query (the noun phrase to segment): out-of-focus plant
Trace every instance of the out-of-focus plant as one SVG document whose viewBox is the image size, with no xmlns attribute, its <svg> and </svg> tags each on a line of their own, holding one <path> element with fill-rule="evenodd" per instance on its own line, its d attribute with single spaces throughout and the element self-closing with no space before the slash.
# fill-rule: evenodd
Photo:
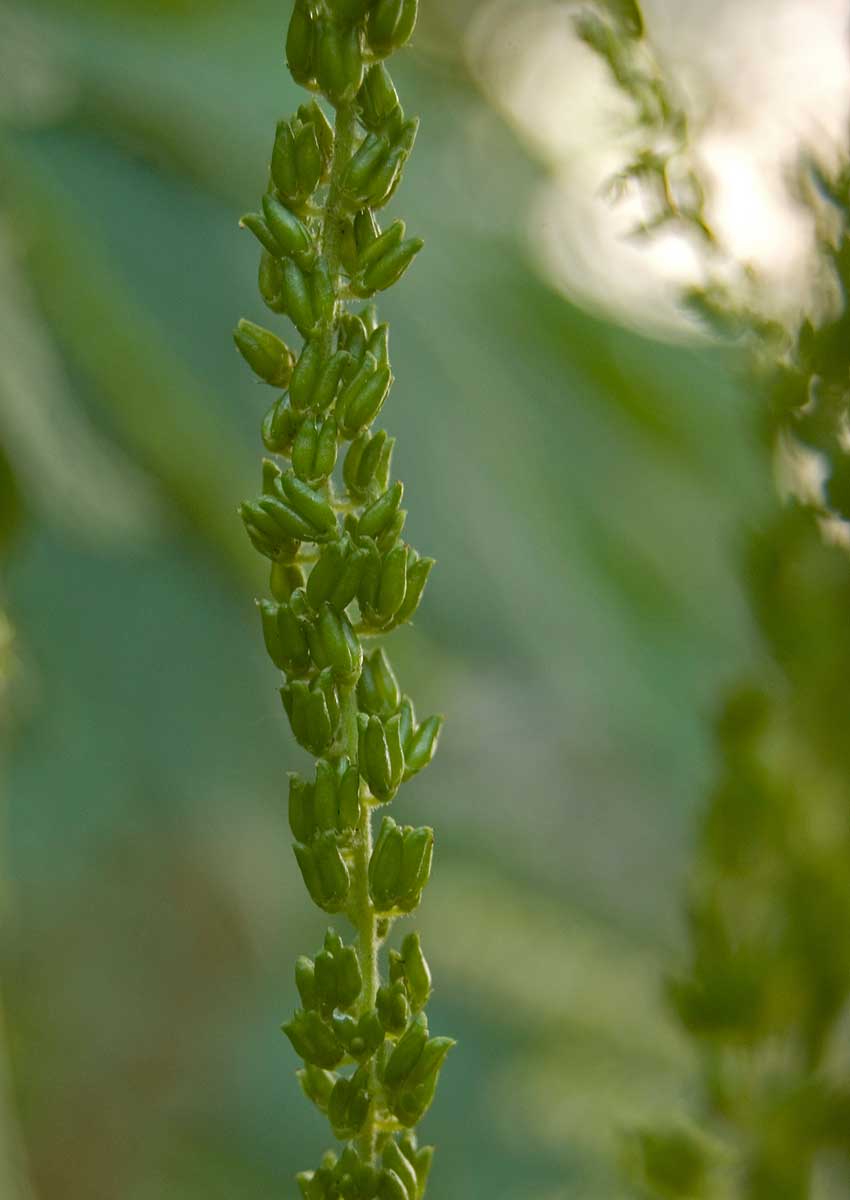
<svg viewBox="0 0 850 1200">
<path fill-rule="evenodd" d="M 419 721 L 381 646 L 364 655 L 363 643 L 412 619 L 433 565 L 403 540 L 402 482 L 390 482 L 394 440 L 373 427 L 392 385 L 387 324 L 379 324 L 372 303 L 354 315 L 348 302 L 369 299 L 398 282 L 422 247 L 398 219 L 382 231 L 375 214 L 396 194 L 419 124 L 406 117 L 384 60 L 414 34 L 418 0 L 296 0 L 285 47 L 294 80 L 323 95 L 336 112 L 333 127 L 315 98 L 277 126 L 262 210 L 241 220 L 260 242 L 259 290 L 270 311 L 287 317 L 305 340 L 297 358 L 275 333 L 243 319 L 234 334 L 237 347 L 262 382 L 285 390 L 262 422 L 263 444 L 276 457 L 263 462 L 263 494 L 240 508 L 251 543 L 271 562 L 270 599 L 259 603 L 266 649 L 285 677 L 281 698 L 296 739 L 317 760 L 314 780 L 290 776 L 289 813 L 296 858 L 312 900 L 325 912 L 347 915 L 357 934 L 351 945 L 330 928 L 316 959 L 298 958 L 295 975 L 302 1006 L 283 1028 L 304 1064 L 299 1076 L 305 1094 L 328 1118 L 333 1134 L 347 1146 L 297 1178 L 306 1199 L 415 1200 L 424 1194 L 433 1149 L 418 1147 L 413 1129 L 430 1105 L 451 1038 L 430 1037 L 424 1009 L 432 981 L 416 932 L 407 934 L 382 978 L 378 953 L 395 920 L 415 910 L 430 875 L 434 838 L 431 828 L 402 827 L 386 815 L 373 843 L 372 813 L 429 763 L 436 749 L 442 718 Z"/>
<path fill-rule="evenodd" d="M 769 656 L 763 670 L 738 683 L 724 699 L 716 729 L 721 768 L 703 819 L 688 909 L 688 965 L 668 982 L 669 999 L 684 1029 L 698 1042 L 703 1058 L 704 1129 L 681 1123 L 634 1132 L 629 1141 L 631 1167 L 643 1193 L 675 1200 L 718 1196 L 757 1200 L 803 1200 L 811 1195 L 846 1195 L 850 1177 L 850 1100 L 847 1025 L 850 999 L 850 750 L 847 685 L 850 674 L 850 466 L 848 423 L 850 364 L 850 166 L 833 176 L 810 167 L 811 197 L 822 232 L 817 246 L 830 284 L 819 298 L 819 315 L 789 330 L 759 308 L 757 284 L 745 302 L 735 289 L 717 283 L 686 297 L 717 332 L 733 336 L 751 350 L 755 383 L 763 397 L 759 425 L 767 451 L 777 459 L 788 492 L 747 536 L 746 578 L 750 601 Z M 670 183 L 670 163 L 687 154 L 687 121 L 667 99 L 667 85 L 641 65 L 652 61 L 639 8 L 632 0 L 582 14 L 577 23 L 579 34 L 606 58 L 618 83 L 635 100 L 640 127 L 649 131 L 651 145 L 623 175 L 649 185 L 658 206 L 653 228 L 673 219 L 693 228 L 715 246 L 697 184 L 694 203 L 682 203 Z"/>
</svg>

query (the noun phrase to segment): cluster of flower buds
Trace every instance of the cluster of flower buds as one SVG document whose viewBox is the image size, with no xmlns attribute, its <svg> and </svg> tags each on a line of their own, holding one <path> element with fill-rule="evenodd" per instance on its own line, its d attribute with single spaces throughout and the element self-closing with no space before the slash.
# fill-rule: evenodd
<svg viewBox="0 0 850 1200">
<path fill-rule="evenodd" d="M 262 423 L 262 440 L 271 457 L 263 462 L 261 494 L 239 508 L 248 536 L 270 565 L 270 598 L 258 602 L 265 649 L 284 678 L 279 692 L 295 738 L 316 760 L 314 777 L 289 776 L 289 817 L 296 859 L 311 898 L 324 912 L 345 914 L 357 932 L 350 946 L 330 929 L 316 959 L 298 958 L 295 981 L 302 1005 L 283 1029 L 304 1065 L 298 1074 L 304 1092 L 346 1147 L 297 1179 L 306 1200 L 421 1200 L 433 1155 L 409 1132 L 429 1106 L 451 1039 L 430 1036 L 423 1008 L 431 992 L 431 974 L 415 932 L 388 953 L 388 972 L 381 976 L 379 951 L 395 920 L 413 911 L 429 878 L 434 844 L 432 829 L 403 827 L 385 816 L 373 846 L 372 809 L 391 801 L 401 785 L 428 765 L 436 750 L 442 722 L 436 715 L 419 723 L 382 646 L 364 651 L 364 642 L 413 619 L 434 563 L 404 541 L 403 485 L 392 479 L 393 438 L 374 426 L 393 385 L 388 326 L 379 322 L 371 299 L 399 281 L 423 246 L 398 219 L 381 228 L 377 213 L 397 191 L 419 124 L 405 115 L 384 59 L 411 40 L 419 0 L 295 0 L 285 51 L 292 76 L 335 108 L 333 123 L 320 99 L 312 98 L 276 127 L 266 191 L 258 208 L 240 222 L 260 242 L 259 292 L 270 312 L 289 321 L 304 341 L 298 354 L 277 333 L 244 319 L 235 331 L 235 345 L 260 380 L 278 391 Z"/>
</svg>

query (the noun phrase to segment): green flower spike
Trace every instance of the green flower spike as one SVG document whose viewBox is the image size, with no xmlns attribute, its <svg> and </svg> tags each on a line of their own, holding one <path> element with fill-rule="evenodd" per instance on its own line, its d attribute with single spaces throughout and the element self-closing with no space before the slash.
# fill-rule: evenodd
<svg viewBox="0 0 850 1200">
<path fill-rule="evenodd" d="M 347 308 L 393 287 L 411 268 L 423 245 L 398 218 L 381 227 L 376 213 L 396 194 L 420 124 L 405 115 L 385 60 L 413 37 L 419 0 L 295 0 L 285 42 L 291 76 L 316 94 L 276 126 L 270 154 L 268 190 L 241 223 L 259 242 L 258 290 L 267 308 L 296 328 L 304 343 L 295 354 L 275 332 L 242 320 L 233 337 L 255 375 L 280 391 L 261 424 L 265 459 L 261 492 L 238 510 L 252 544 L 270 563 L 270 597 L 258 602 L 264 643 L 273 665 L 283 674 L 281 698 L 296 741 L 316 759 L 314 774 L 290 776 L 288 814 L 298 868 L 316 906 L 349 919 L 355 932 L 351 943 L 330 929 L 316 958 L 299 957 L 294 977 L 302 1006 L 282 1028 L 304 1065 L 298 1075 L 303 1091 L 345 1146 L 296 1178 L 305 1200 L 422 1200 L 433 1154 L 411 1131 L 431 1103 L 440 1069 L 453 1041 L 429 1035 L 424 1008 L 431 991 L 431 975 L 417 933 L 407 932 L 381 972 L 381 947 L 396 920 L 416 909 L 431 873 L 434 831 L 400 825 L 386 816 L 373 843 L 372 809 L 390 802 L 404 782 L 428 765 L 436 749 L 443 718 L 434 716 L 417 725 L 412 702 L 402 691 L 385 649 L 372 640 L 413 618 L 435 560 L 422 556 L 404 540 L 403 485 L 392 477 L 393 438 L 373 425 L 386 406 L 394 382 L 387 325 L 379 323 L 374 307 Z"/>
</svg>

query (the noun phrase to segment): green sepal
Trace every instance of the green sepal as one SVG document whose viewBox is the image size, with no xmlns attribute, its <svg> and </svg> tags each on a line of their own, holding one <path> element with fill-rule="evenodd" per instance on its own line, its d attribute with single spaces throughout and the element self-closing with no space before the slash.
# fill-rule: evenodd
<svg viewBox="0 0 850 1200">
<path fill-rule="evenodd" d="M 254 212 L 245 214 L 240 218 L 239 226 L 252 232 L 265 250 L 274 257 L 279 258 L 281 254 L 281 249 L 263 216 Z"/>
<path fill-rule="evenodd" d="M 355 1005 L 362 989 L 362 977 L 356 952 L 353 947 L 343 945 L 342 941 L 331 929 L 327 931 L 323 949 L 315 958 L 315 988 L 318 1006 L 325 1015 L 330 1016 L 337 1009 L 344 1011 Z M 342 1037 L 343 1044 L 347 1044 L 346 1039 Z"/>
<path fill-rule="evenodd" d="M 299 478 L 306 482 L 316 483 L 326 480 L 332 473 L 336 464 L 338 452 L 338 429 L 334 416 L 329 416 L 321 425 L 309 419 L 303 423 L 292 450 L 292 466 Z"/>
<path fill-rule="evenodd" d="M 281 396 L 270 408 L 265 415 L 262 426 L 262 438 L 265 446 L 271 453 L 289 454 L 300 426 L 301 418 L 287 405 L 285 396 Z"/>
<path fill-rule="evenodd" d="M 372 131 L 381 129 L 387 122 L 398 118 L 402 111 L 398 95 L 390 74 L 383 63 L 377 63 L 370 67 L 365 76 L 363 84 L 357 97 L 361 120 L 364 126 Z"/>
<path fill-rule="evenodd" d="M 392 1169 L 384 1168 L 381 1173 L 377 1193 L 378 1200 L 411 1200 L 402 1180 Z"/>
<path fill-rule="evenodd" d="M 343 463 L 343 480 L 351 497 L 362 500 L 374 494 L 376 489 L 385 490 L 388 486 L 391 458 L 396 440 L 389 438 L 385 430 L 380 430 L 371 435 L 365 430 L 352 441 Z"/>
<path fill-rule="evenodd" d="M 424 1013 L 420 1013 L 412 1021 L 394 1048 L 383 1070 L 383 1081 L 388 1088 L 397 1088 L 406 1081 L 415 1067 L 428 1041 L 429 1032 L 427 1018 Z"/>
<path fill-rule="evenodd" d="M 283 297 L 283 272 L 281 262 L 265 248 L 261 254 L 258 270 L 258 289 L 265 304 L 270 310 L 279 315 L 285 313 L 285 301 Z"/>
<path fill-rule="evenodd" d="M 375 608 L 378 618 L 385 623 L 390 621 L 399 610 L 405 599 L 407 583 L 408 546 L 402 543 L 393 548 L 383 561 Z"/>
<path fill-rule="evenodd" d="M 311 99 L 298 107 L 297 115 L 303 125 L 312 124 L 314 128 L 326 168 L 331 162 L 334 148 L 335 136 L 333 128 L 321 107 L 315 99 Z"/>
<path fill-rule="evenodd" d="M 325 759 L 319 759 L 316 764 L 316 773 L 313 794 L 313 809 L 317 828 L 321 831 L 335 830 L 337 826 L 338 809 L 337 804 L 337 772 L 335 764 Z"/>
<path fill-rule="evenodd" d="M 313 398 L 325 361 L 321 342 L 318 338 L 307 340 L 293 370 L 289 388 L 290 401 L 294 410 L 300 413 L 308 410 L 313 402 Z M 281 274 L 284 279 L 283 269 Z"/>
<path fill-rule="evenodd" d="M 386 205 L 395 193 L 402 179 L 404 167 L 410 155 L 418 132 L 419 124 L 418 118 L 413 118 L 403 123 L 389 153 L 370 178 L 368 194 L 363 198 L 363 202 L 371 204 L 375 208 L 380 208 Z"/>
<path fill-rule="evenodd" d="M 410 912 L 419 904 L 421 893 L 430 877 L 433 854 L 434 838 L 433 830 L 429 827 L 413 828 L 405 827 L 403 837 L 403 848 L 402 863 L 399 881 L 399 892 L 396 905 L 402 912 Z"/>
<path fill-rule="evenodd" d="M 296 563 L 289 563 L 273 561 L 271 565 L 270 576 L 270 590 L 274 599 L 281 603 L 287 602 L 295 590 L 305 588 L 305 579 L 301 566 Z"/>
<path fill-rule="evenodd" d="M 363 81 L 364 67 L 359 29 L 353 28 L 343 29 L 331 22 L 323 21 L 319 25 L 315 54 L 315 77 L 320 87 L 333 105 L 339 106 L 348 102 L 356 96 Z"/>
<path fill-rule="evenodd" d="M 396 1119 L 403 1125 L 409 1127 L 415 1126 L 422 1118 L 433 1100 L 440 1069 L 448 1052 L 455 1043 L 449 1038 L 436 1038 L 431 1041 L 436 1044 L 433 1051 L 429 1050 L 430 1042 L 423 1051 L 421 1061 L 427 1064 L 427 1072 L 420 1071 L 419 1064 L 415 1067 L 410 1079 L 392 1097 L 390 1108 Z"/>
<path fill-rule="evenodd" d="M 362 646 L 345 613 L 340 613 L 330 604 L 324 604 L 321 609 L 317 619 L 308 629 L 307 635 L 310 652 L 315 663 L 320 669 L 329 668 L 333 671 L 334 677 L 342 683 L 353 685 L 359 677 L 363 659 Z"/>
<path fill-rule="evenodd" d="M 380 227 L 372 211 L 368 207 L 359 211 L 355 216 L 353 224 L 355 243 L 357 251 L 358 262 L 362 254 L 381 237 Z"/>
<path fill-rule="evenodd" d="M 285 199 L 294 203 L 298 201 L 301 195 L 295 158 L 295 140 L 291 124 L 284 120 L 277 124 L 271 159 L 270 170 L 272 181 L 279 194 Z"/>
<path fill-rule="evenodd" d="M 286 387 L 291 377 L 294 360 L 292 353 L 282 340 L 269 331 L 254 323 L 243 318 L 239 322 L 234 332 L 234 341 L 238 350 L 251 368 L 264 382 L 277 387 Z"/>
<path fill-rule="evenodd" d="M 238 510 L 250 539 L 260 552 L 273 561 L 289 561 L 297 548 L 297 541 L 293 539 L 292 535 L 282 530 L 279 524 L 264 509 L 261 503 L 242 502 Z"/>
<path fill-rule="evenodd" d="M 316 257 L 316 247 L 307 227 L 296 215 L 271 193 L 267 193 L 263 196 L 262 203 L 266 224 L 279 248 L 278 252 L 291 257 L 304 269 L 308 270 L 314 265 Z"/>
<path fill-rule="evenodd" d="M 315 36 L 315 24 L 311 16 L 309 4 L 304 0 L 296 0 L 288 29 L 286 44 L 287 66 L 295 82 L 303 85 L 309 83 L 313 77 L 314 69 L 313 65 Z"/>
<path fill-rule="evenodd" d="M 410 1015 L 410 1006 L 403 982 L 398 982 L 389 986 L 383 986 L 378 989 L 376 1000 L 376 1006 L 381 1021 L 387 1032 L 394 1034 L 400 1033 L 406 1028 Z"/>
<path fill-rule="evenodd" d="M 333 1073 L 308 1063 L 304 1068 L 298 1070 L 296 1074 L 305 1096 L 322 1112 L 326 1114 L 331 1093 L 338 1077 Z"/>
<path fill-rule="evenodd" d="M 334 403 L 338 387 L 348 360 L 347 352 L 337 350 L 327 362 L 319 378 L 313 398 L 313 405 L 318 413 L 322 413 Z"/>
<path fill-rule="evenodd" d="M 363 270 L 352 282 L 352 290 L 359 295 L 368 296 L 387 289 L 395 284 L 407 270 L 416 256 L 424 246 L 424 241 L 419 238 L 411 238 L 394 246 Z"/>
<path fill-rule="evenodd" d="M 258 602 L 266 649 L 275 666 L 289 675 L 303 675 L 310 669 L 311 662 L 307 636 L 308 627 L 296 617 L 288 603 L 276 603 L 266 600 Z"/>
<path fill-rule="evenodd" d="M 350 888 L 350 878 L 348 868 L 340 852 L 334 833 L 330 831 L 319 835 L 314 845 L 315 858 L 324 890 L 324 901 L 321 907 L 327 912 L 337 912 L 342 910 L 347 900 Z"/>
<path fill-rule="evenodd" d="M 365 659 L 357 689 L 358 703 L 361 712 L 386 718 L 394 714 L 398 708 L 400 701 L 400 692 L 397 680 L 383 647 L 380 647 Z"/>
<path fill-rule="evenodd" d="M 418 1147 L 416 1136 L 412 1132 L 408 1132 L 399 1139 L 399 1144 L 402 1151 L 415 1168 L 419 1189 L 418 1194 L 420 1198 L 424 1195 L 434 1156 L 434 1146 L 428 1146 Z"/>
<path fill-rule="evenodd" d="M 312 1010 L 320 1008 L 316 983 L 314 962 L 306 956 L 298 956 L 295 967 L 295 976 L 296 986 L 304 1009 Z"/>
<path fill-rule="evenodd" d="M 325 171 L 325 164 L 316 131 L 312 124 L 306 124 L 295 134 L 293 150 L 297 181 L 297 195 L 310 196 L 319 184 Z"/>
<path fill-rule="evenodd" d="M 290 828 L 296 841 L 306 844 L 313 840 L 316 830 L 316 824 L 313 801 L 313 786 L 296 773 L 291 773 L 289 777 L 289 801 L 288 812 Z"/>
<path fill-rule="evenodd" d="M 306 587 L 307 599 L 317 613 L 324 603 L 331 603 L 340 613 L 351 603 L 358 591 L 368 552 L 354 546 L 349 535 L 345 533 L 339 538 L 328 543 L 311 571 Z"/>
<path fill-rule="evenodd" d="M 377 326 L 370 336 L 367 346 L 367 351 L 373 355 L 380 367 L 389 366 L 389 326 L 385 323 Z"/>
<path fill-rule="evenodd" d="M 343 774 L 338 787 L 338 827 L 341 832 L 351 831 L 356 827 L 360 814 L 360 800 L 359 796 L 360 784 L 359 770 L 356 764 L 352 764 Z"/>
<path fill-rule="evenodd" d="M 350 1140 L 358 1134 L 367 1117 L 371 1100 L 368 1088 L 368 1073 L 361 1068 L 349 1079 L 339 1077 L 329 1098 L 327 1114 L 335 1135 L 340 1140 Z"/>
<path fill-rule="evenodd" d="M 408 1200 L 416 1200 L 418 1193 L 418 1181 L 414 1167 L 404 1155 L 395 1140 L 391 1138 L 385 1145 L 382 1155 L 382 1163 L 385 1168 L 394 1172 L 401 1181 Z"/>
<path fill-rule="evenodd" d="M 377 911 L 384 912 L 391 911 L 399 894 L 403 852 L 403 832 L 391 817 L 385 815 L 370 860 L 368 873 L 369 891 Z"/>
<path fill-rule="evenodd" d="M 372 367 L 372 372 L 344 407 L 340 424 L 341 432 L 347 437 L 352 437 L 373 422 L 381 410 L 391 387 L 393 378 L 389 367 L 378 367 L 373 355 L 367 353 L 364 361 Z M 341 401 L 338 410 L 343 408 Z"/>
<path fill-rule="evenodd" d="M 297 1010 L 290 1021 L 281 1028 L 289 1039 L 298 1055 L 310 1065 L 330 1070 L 339 1065 L 344 1055 L 344 1051 L 332 1029 L 320 1016 L 317 1012 L 310 1010 Z"/>
<path fill-rule="evenodd" d="M 417 555 L 414 561 L 408 560 L 407 583 L 404 601 L 395 615 L 395 622 L 398 626 L 412 619 L 420 603 L 429 575 L 435 564 L 435 560 L 431 558 L 424 558 Z"/>
<path fill-rule="evenodd" d="M 281 697 L 295 737 L 304 748 L 317 757 L 325 753 L 333 742 L 339 720 L 339 702 L 330 670 L 324 672 L 310 685 L 301 680 L 293 680 L 281 689 Z"/>
<path fill-rule="evenodd" d="M 347 356 L 344 366 L 343 377 L 347 384 L 358 373 L 363 365 L 369 334 L 361 317 L 354 314 L 347 313 L 340 319 L 338 337 L 338 348 L 345 350 Z"/>
<path fill-rule="evenodd" d="M 401 949 L 401 954 L 408 996 L 414 1011 L 422 1009 L 430 996 L 432 988 L 432 979 L 430 969 L 422 951 L 419 934 L 411 931 L 404 939 Z"/>
<path fill-rule="evenodd" d="M 403 497 L 403 483 L 397 481 L 364 511 L 358 522 L 358 535 L 376 538 L 395 520 Z"/>
<path fill-rule="evenodd" d="M 386 162 L 391 150 L 390 140 L 383 133 L 367 133 L 348 165 L 343 175 L 342 186 L 343 193 L 362 208 L 367 202 L 373 190 L 373 180 L 380 169 Z"/>
<path fill-rule="evenodd" d="M 341 23 L 353 24 L 360 21 L 366 15 L 374 0 L 327 0 L 327 6 L 332 18 Z"/>
<path fill-rule="evenodd" d="M 432 760 L 437 750 L 439 737 L 444 721 L 442 716 L 435 715 L 429 718 L 419 726 L 409 736 L 405 742 L 404 749 L 406 766 L 404 780 L 408 779 L 426 767 Z"/>
<path fill-rule="evenodd" d="M 298 478 L 291 469 L 282 474 L 277 486 L 290 505 L 315 533 L 325 537 L 337 529 L 337 518 L 332 507 L 323 495 Z"/>
<path fill-rule="evenodd" d="M 303 337 L 309 338 L 318 323 L 313 306 L 313 297 L 307 275 L 293 259 L 287 259 L 282 263 L 283 287 L 283 299 L 287 313 Z"/>
<path fill-rule="evenodd" d="M 336 308 L 336 292 L 328 263 L 324 257 L 320 257 L 313 268 L 310 278 L 310 288 L 313 312 L 317 324 L 326 325 L 332 322 Z"/>
<path fill-rule="evenodd" d="M 367 29 L 367 38 L 370 46 L 377 54 L 388 55 L 405 45 L 410 39 L 414 31 L 418 15 L 418 0 L 379 0 L 370 13 Z"/>
<path fill-rule="evenodd" d="M 316 535 L 316 531 L 293 507 L 277 496 L 272 497 L 261 497 L 256 504 L 277 526 L 283 536 L 296 540 L 313 540 Z"/>
</svg>

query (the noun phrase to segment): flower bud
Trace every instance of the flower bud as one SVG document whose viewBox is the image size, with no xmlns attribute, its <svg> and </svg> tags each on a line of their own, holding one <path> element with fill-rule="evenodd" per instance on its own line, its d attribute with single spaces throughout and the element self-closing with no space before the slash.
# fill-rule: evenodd
<svg viewBox="0 0 850 1200">
<path fill-rule="evenodd" d="M 408 1132 L 400 1138 L 399 1145 L 402 1151 L 414 1167 L 417 1177 L 420 1197 L 424 1194 L 434 1155 L 434 1147 L 430 1146 L 418 1147 L 414 1133 Z"/>
<path fill-rule="evenodd" d="M 418 15 L 418 0 L 379 0 L 370 13 L 367 29 L 367 36 L 370 47 L 379 55 L 388 55 L 405 45 L 413 34 Z"/>
<path fill-rule="evenodd" d="M 282 475 L 279 484 L 279 489 L 291 506 L 316 534 L 326 536 L 337 529 L 336 515 L 331 505 L 323 496 L 297 477 L 293 471 L 289 470 Z"/>
<path fill-rule="evenodd" d="M 272 522 L 277 527 L 280 537 L 298 540 L 311 540 L 314 536 L 314 531 L 308 522 L 289 505 L 276 496 L 260 498 L 256 505 Z"/>
<path fill-rule="evenodd" d="M 304 1009 L 317 1009 L 319 1005 L 315 976 L 314 964 L 307 956 L 301 956 L 296 960 L 295 973 L 296 986 Z"/>
<path fill-rule="evenodd" d="M 284 387 L 288 384 L 292 371 L 294 358 L 290 350 L 276 335 L 249 320 L 241 319 L 233 335 L 237 348 L 254 372 L 267 383 L 277 387 Z"/>
<path fill-rule="evenodd" d="M 389 717 L 395 713 L 400 701 L 400 693 L 398 683 L 383 647 L 377 649 L 365 660 L 357 688 L 358 702 L 361 712 L 382 717 Z"/>
<path fill-rule="evenodd" d="M 431 558 L 412 558 L 413 551 L 408 561 L 407 582 L 405 597 L 399 609 L 395 615 L 395 623 L 399 625 L 408 622 L 413 616 L 417 609 L 430 573 L 436 561 Z"/>
<path fill-rule="evenodd" d="M 401 1033 L 405 1028 L 410 1016 L 410 1008 L 404 986 L 401 981 L 388 987 L 384 986 L 378 989 L 376 1000 L 377 1011 L 383 1026 L 389 1033 Z"/>
<path fill-rule="evenodd" d="M 273 453 L 288 454 L 291 449 L 300 424 L 300 417 L 291 410 L 286 403 L 286 399 L 284 395 L 276 401 L 267 412 L 262 425 L 262 436 L 265 447 Z"/>
<path fill-rule="evenodd" d="M 363 81 L 364 68 L 359 31 L 355 28 L 344 29 L 330 22 L 320 22 L 315 57 L 315 76 L 320 87 L 334 105 L 338 106 L 352 100 L 356 95 Z"/>
<path fill-rule="evenodd" d="M 386 1168 L 381 1172 L 378 1190 L 378 1200 L 414 1200 L 409 1196 L 401 1179 L 393 1170 Z"/>
<path fill-rule="evenodd" d="M 246 229 L 253 233 L 265 250 L 274 257 L 279 258 L 281 253 L 280 247 L 263 217 L 256 213 L 247 213 L 240 218 L 239 227 Z"/>
<path fill-rule="evenodd" d="M 313 786 L 293 772 L 290 776 L 289 791 L 289 822 L 292 833 L 296 841 L 306 844 L 313 840 L 316 830 L 316 824 L 313 800 Z"/>
<path fill-rule="evenodd" d="M 385 1168 L 394 1172 L 401 1181 L 404 1187 L 404 1191 L 409 1200 L 417 1200 L 419 1190 L 417 1177 L 414 1167 L 403 1154 L 395 1140 L 391 1139 L 385 1145 L 382 1155 L 382 1163 Z"/>
<path fill-rule="evenodd" d="M 358 535 L 373 538 L 379 536 L 394 520 L 399 509 L 403 496 L 403 484 L 398 480 L 394 485 L 365 510 L 358 521 Z"/>
<path fill-rule="evenodd" d="M 424 245 L 423 239 L 411 238 L 393 247 L 376 261 L 371 261 L 371 265 L 364 269 L 351 285 L 356 294 L 371 295 L 378 291 L 385 290 L 394 285 L 408 269 L 416 255 L 420 252 Z"/>
<path fill-rule="evenodd" d="M 340 939 L 330 929 L 326 936 L 323 950 L 316 956 L 314 969 L 316 1005 L 329 1018 L 336 1009 L 346 1011 L 355 1005 L 362 989 L 362 977 L 356 952 L 352 946 L 345 947 Z"/>
<path fill-rule="evenodd" d="M 339 701 L 336 695 L 331 671 L 323 671 L 312 686 L 301 680 L 293 680 L 281 689 L 281 697 L 295 737 L 303 747 L 316 756 L 321 756 L 330 746 L 334 739 L 339 718 Z"/>
<path fill-rule="evenodd" d="M 306 0 L 296 0 L 286 39 L 286 53 L 288 69 L 297 84 L 308 84 L 313 76 L 313 66 L 315 29 L 309 6 Z"/>
<path fill-rule="evenodd" d="M 374 189 L 373 181 L 380 167 L 385 164 L 392 148 L 389 140 L 384 134 L 368 133 L 347 166 L 342 181 L 342 190 L 348 198 L 363 207 L 367 202 Z"/>
<path fill-rule="evenodd" d="M 310 196 L 319 184 L 324 173 L 325 165 L 315 129 L 312 124 L 305 124 L 295 136 L 293 148 L 296 171 L 298 195 Z"/>
<path fill-rule="evenodd" d="M 262 205 L 266 223 L 279 247 L 278 252 L 293 258 L 303 269 L 308 270 L 313 266 L 316 256 L 316 249 L 312 238 L 307 228 L 297 216 L 293 213 L 272 194 L 267 193 L 263 196 Z"/>
<path fill-rule="evenodd" d="M 380 366 L 389 366 L 389 326 L 384 323 L 376 327 L 371 335 L 366 350 L 373 355 Z"/>
<path fill-rule="evenodd" d="M 410 1024 L 396 1045 L 386 1064 L 383 1074 L 384 1083 L 389 1088 L 396 1088 L 406 1080 L 416 1065 L 428 1040 L 428 1023 L 424 1013 L 420 1013 Z"/>
<path fill-rule="evenodd" d="M 314 98 L 299 106 L 297 113 L 298 118 L 304 125 L 313 124 L 320 150 L 326 167 L 330 164 L 333 153 L 335 137 L 333 129 L 320 105 Z"/>
<path fill-rule="evenodd" d="M 258 604 L 260 613 L 264 638 L 267 651 L 274 664 L 281 670 L 290 675 L 302 675 L 311 668 L 305 624 L 297 618 L 287 603 L 278 604 L 265 600 Z"/>
<path fill-rule="evenodd" d="M 285 313 L 285 302 L 282 295 L 283 283 L 283 273 L 281 264 L 268 250 L 263 250 L 258 269 L 258 289 L 264 302 L 269 309 L 279 315 Z"/>
<path fill-rule="evenodd" d="M 298 1055 L 311 1065 L 326 1069 L 332 1069 L 340 1063 L 343 1057 L 343 1051 L 331 1027 L 324 1022 L 317 1012 L 308 1010 L 297 1010 L 290 1021 L 282 1027 Z"/>
<path fill-rule="evenodd" d="M 419 934 L 411 931 L 405 938 L 402 944 L 401 953 L 404 969 L 407 992 L 414 1010 L 423 1008 L 431 993 L 432 982 L 430 969 L 422 952 Z"/>
<path fill-rule="evenodd" d="M 319 377 L 324 366 L 324 356 L 320 339 L 312 339 L 307 341 L 293 370 L 289 388 L 290 402 L 294 410 L 300 413 L 306 411 L 310 408 Z M 283 269 L 281 273 L 283 279 Z"/>
<path fill-rule="evenodd" d="M 286 200 L 296 202 L 301 194 L 295 156 L 295 140 L 292 128 L 288 121 L 280 121 L 277 126 L 271 159 L 270 170 L 273 183 L 279 194 Z"/>
<path fill-rule="evenodd" d="M 371 130 L 379 130 L 389 121 L 402 113 L 398 95 L 390 75 L 383 63 L 377 63 L 367 70 L 358 98 L 361 120 L 365 127 Z"/>
<path fill-rule="evenodd" d="M 419 828 L 405 827 L 403 835 L 403 846 L 402 863 L 399 881 L 399 894 L 395 905 L 404 912 L 410 912 L 418 905 L 422 891 L 430 878 L 434 841 L 433 830 L 427 827 Z"/>
<path fill-rule="evenodd" d="M 323 1113 L 327 1113 L 330 1096 L 337 1079 L 337 1075 L 318 1067 L 308 1064 L 303 1068 L 298 1070 L 296 1074 L 305 1096 Z"/>
<path fill-rule="evenodd" d="M 375 609 L 377 617 L 384 623 L 389 622 L 400 608 L 405 598 L 407 574 L 408 548 L 407 544 L 400 544 L 393 548 L 383 561 Z"/>
<path fill-rule="evenodd" d="M 343 351 L 337 351 L 328 361 L 320 375 L 313 399 L 313 406 L 318 413 L 322 413 L 331 406 L 335 399 L 344 368 L 348 360 L 347 354 Z"/>
<path fill-rule="evenodd" d="M 357 681 L 362 664 L 362 647 L 346 615 L 338 612 L 329 604 L 324 604 L 316 621 L 308 627 L 307 635 L 310 652 L 315 663 L 320 669 L 329 668 L 341 683 L 353 684 Z"/>
<path fill-rule="evenodd" d="M 411 734 L 404 747 L 406 767 L 404 776 L 405 780 L 409 779 L 429 764 L 437 751 L 439 736 L 445 719 L 440 716 L 432 716 L 416 729 L 415 733 Z"/>
<path fill-rule="evenodd" d="M 403 832 L 390 817 L 384 817 L 370 860 L 368 875 L 369 879 L 369 890 L 376 909 L 380 912 L 390 911 L 393 907 L 399 891 L 403 852 Z"/>
<path fill-rule="evenodd" d="M 288 259 L 282 263 L 283 287 L 282 296 L 286 311 L 302 336 L 308 339 L 318 323 L 313 305 L 313 298 L 308 279 L 304 272 L 294 260 Z"/>
</svg>

